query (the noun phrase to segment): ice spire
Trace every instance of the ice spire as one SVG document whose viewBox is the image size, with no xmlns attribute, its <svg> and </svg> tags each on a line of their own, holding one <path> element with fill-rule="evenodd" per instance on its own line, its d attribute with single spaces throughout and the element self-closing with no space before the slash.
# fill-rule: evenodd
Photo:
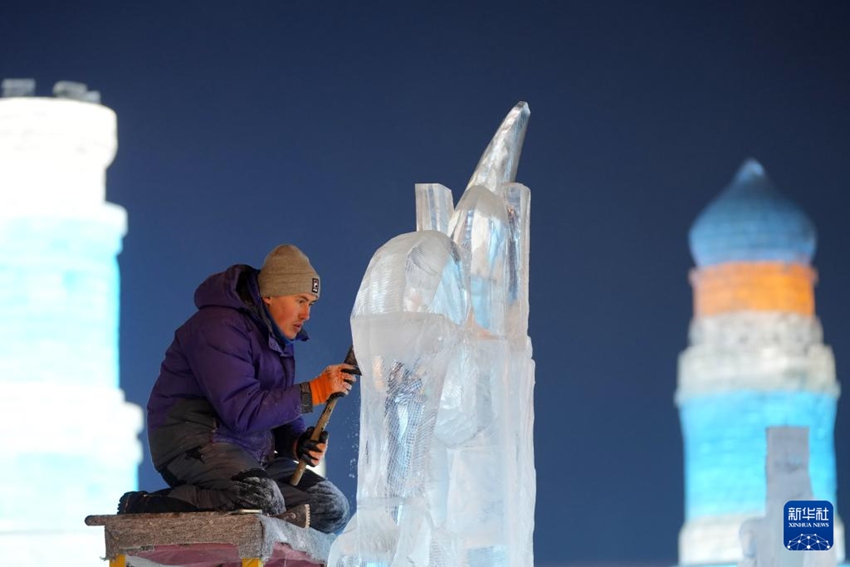
<svg viewBox="0 0 850 567">
<path fill-rule="evenodd" d="M 503 184 L 512 182 L 516 179 L 516 175 L 527 126 L 530 115 L 530 110 L 526 102 L 518 102 L 505 118 L 482 155 L 467 185 L 467 189 L 478 184 L 492 191 L 498 190 Z"/>
</svg>

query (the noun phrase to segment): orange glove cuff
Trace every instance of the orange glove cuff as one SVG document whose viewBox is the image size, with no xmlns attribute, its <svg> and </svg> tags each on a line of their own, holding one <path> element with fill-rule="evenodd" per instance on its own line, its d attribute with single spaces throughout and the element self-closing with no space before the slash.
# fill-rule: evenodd
<svg viewBox="0 0 850 567">
<path fill-rule="evenodd" d="M 312 403 L 315 406 L 323 404 L 327 401 L 334 392 L 331 386 L 331 380 L 323 374 L 318 378 L 311 381 L 310 384 Z"/>
</svg>

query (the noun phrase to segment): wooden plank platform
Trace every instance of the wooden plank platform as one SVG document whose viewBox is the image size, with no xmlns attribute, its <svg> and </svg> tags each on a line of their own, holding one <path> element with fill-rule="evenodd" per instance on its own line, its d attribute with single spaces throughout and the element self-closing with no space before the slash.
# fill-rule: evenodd
<svg viewBox="0 0 850 567">
<path fill-rule="evenodd" d="M 86 517 L 85 521 L 88 526 L 104 526 L 106 558 L 114 566 L 133 566 L 144 567 L 160 565 L 190 567 L 237 567 L 249 565 L 259 567 L 313 567 L 325 564 L 334 535 L 297 527 L 282 520 L 255 513 L 192 512 L 180 513 L 109 515 L 95 515 Z"/>
</svg>

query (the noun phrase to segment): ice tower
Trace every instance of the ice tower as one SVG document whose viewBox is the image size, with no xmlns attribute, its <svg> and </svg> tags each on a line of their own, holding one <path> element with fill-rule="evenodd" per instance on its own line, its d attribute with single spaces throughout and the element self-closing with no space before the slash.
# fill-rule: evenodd
<svg viewBox="0 0 850 567">
<path fill-rule="evenodd" d="M 34 80 L 4 80 L 0 108 L 0 386 L 0 555 L 6 564 L 98 565 L 103 552 L 102 533 L 83 524 L 86 513 L 114 513 L 118 496 L 136 487 L 141 448 L 137 436 L 143 424 L 139 407 L 126 403 L 118 382 L 118 337 L 119 273 L 116 259 L 126 230 L 126 210 L 105 201 L 105 170 L 116 154 L 116 114 L 99 103 L 99 95 L 76 83 L 57 82 L 53 97 L 34 97 Z"/>
<path fill-rule="evenodd" d="M 679 535 L 679 565 L 734 565 L 742 556 L 738 530 L 744 520 L 765 515 L 766 479 L 765 475 L 766 431 L 767 426 L 805 426 L 809 429 L 810 474 L 814 498 L 836 502 L 836 472 L 833 433 L 839 391 L 831 349 L 823 344 L 821 324 L 815 314 L 814 291 L 816 273 L 811 264 L 816 242 L 815 228 L 802 210 L 775 189 L 760 164 L 751 159 L 743 164 L 732 183 L 700 214 L 690 230 L 690 248 L 696 264 L 689 277 L 694 291 L 694 316 L 689 329 L 690 346 L 680 355 L 676 402 L 679 409 L 685 449 L 685 523 Z M 835 543 L 839 562 L 844 558 L 843 529 L 836 518 Z"/>
</svg>

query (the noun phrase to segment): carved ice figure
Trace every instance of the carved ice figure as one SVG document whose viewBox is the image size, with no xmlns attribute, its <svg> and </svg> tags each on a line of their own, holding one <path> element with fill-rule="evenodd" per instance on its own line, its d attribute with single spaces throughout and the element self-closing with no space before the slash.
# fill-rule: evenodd
<svg viewBox="0 0 850 567">
<path fill-rule="evenodd" d="M 506 117 L 480 161 L 455 210 L 450 190 L 439 184 L 416 185 L 417 231 L 393 238 L 375 253 L 364 275 L 351 316 L 355 350 L 362 370 L 360 446 L 358 469 L 357 512 L 332 547 L 328 564 L 333 567 L 398 566 L 531 566 L 534 504 L 536 490 L 532 439 L 534 366 L 527 329 L 528 309 L 529 190 L 514 180 L 529 113 L 526 103 L 519 103 Z"/>
</svg>

